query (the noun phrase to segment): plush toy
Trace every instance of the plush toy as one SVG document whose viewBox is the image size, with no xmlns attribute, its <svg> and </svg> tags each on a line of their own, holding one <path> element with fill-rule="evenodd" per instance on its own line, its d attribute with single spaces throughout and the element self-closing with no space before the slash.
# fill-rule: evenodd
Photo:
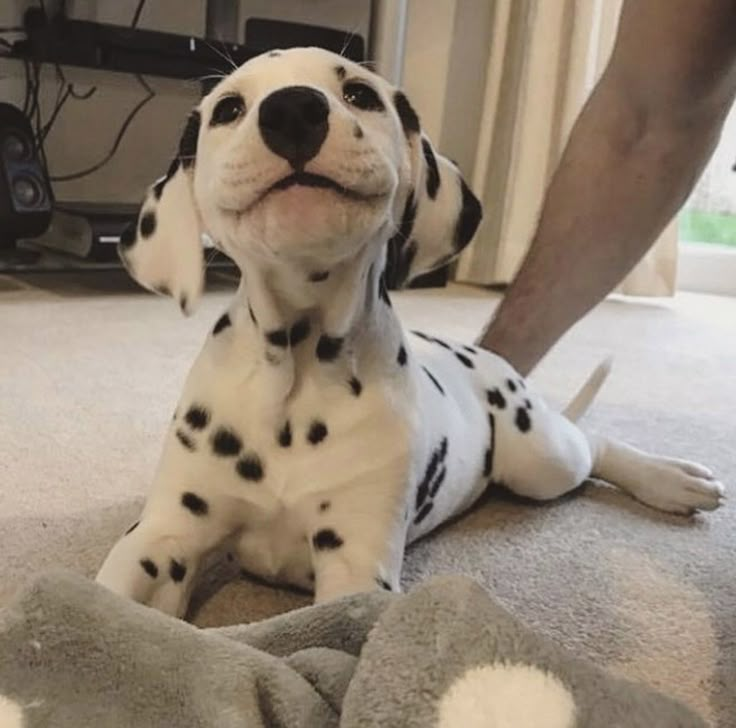
<svg viewBox="0 0 736 728">
<path fill-rule="evenodd" d="M 528 630 L 501 608 L 477 585 L 465 577 L 439 577 L 405 595 L 375 592 L 302 609 L 255 624 L 204 630 L 112 594 L 104 588 L 73 574 L 55 573 L 41 577 L 0 614 L 0 727 L 5 728 L 259 728 L 401 727 L 418 728 L 701 728 L 706 723 L 684 706 L 645 687 L 612 676 Z"/>
</svg>

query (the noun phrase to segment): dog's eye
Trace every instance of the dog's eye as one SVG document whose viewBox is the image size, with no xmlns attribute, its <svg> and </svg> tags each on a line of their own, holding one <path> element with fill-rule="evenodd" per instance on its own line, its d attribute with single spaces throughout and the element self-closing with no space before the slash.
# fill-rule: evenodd
<svg viewBox="0 0 736 728">
<path fill-rule="evenodd" d="M 239 95 L 231 95 L 224 97 L 218 101 L 213 110 L 210 122 L 210 126 L 229 124 L 235 121 L 245 113 L 245 103 L 243 98 Z"/>
<path fill-rule="evenodd" d="M 366 84 L 361 82 L 352 81 L 347 83 L 343 87 L 343 97 L 345 101 L 351 105 L 363 110 L 376 111 L 382 111 L 386 108 L 377 93 L 373 88 Z"/>
</svg>

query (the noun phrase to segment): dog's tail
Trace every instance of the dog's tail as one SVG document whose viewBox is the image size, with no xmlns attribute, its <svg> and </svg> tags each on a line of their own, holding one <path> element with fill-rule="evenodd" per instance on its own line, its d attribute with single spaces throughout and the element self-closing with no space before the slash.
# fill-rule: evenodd
<svg viewBox="0 0 736 728">
<path fill-rule="evenodd" d="M 586 412 L 610 373 L 614 357 L 610 356 L 601 362 L 578 392 L 573 399 L 563 411 L 563 415 L 572 422 L 579 420 Z"/>
</svg>

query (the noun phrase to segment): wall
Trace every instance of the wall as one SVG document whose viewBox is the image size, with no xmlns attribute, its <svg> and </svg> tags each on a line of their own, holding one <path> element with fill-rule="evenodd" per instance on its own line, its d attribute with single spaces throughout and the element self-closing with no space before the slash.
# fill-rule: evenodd
<svg viewBox="0 0 736 728">
<path fill-rule="evenodd" d="M 164 172 L 175 149 L 180 125 L 198 98 L 197 82 L 147 78 L 157 95 L 133 120 L 114 158 L 99 171 L 80 180 L 54 184 L 56 198 L 62 201 L 136 202 L 140 199 L 142 190 L 154 179 Z M 47 139 L 46 149 L 51 174 L 67 174 L 94 164 L 108 153 L 125 116 L 146 94 L 134 76 L 65 67 L 64 74 L 82 92 L 94 85 L 98 90 L 88 102 L 69 99 Z M 177 0 L 156 0 L 145 5 L 140 21 L 142 27 L 185 33 L 199 33 L 204 21 L 204 2 L 181 2 Z M 67 7 L 74 18 L 130 24 L 137 2 L 108 0 L 91 1 L 69 0 Z M 3 59 L 0 63 L 0 98 L 22 106 L 24 91 L 23 63 Z M 53 66 L 43 65 L 41 104 L 45 120 L 53 107 L 57 92 L 56 72 Z M 0 5 L 0 26 L 18 26 L 26 8 L 35 4 L 33 0 L 7 0 Z"/>
<path fill-rule="evenodd" d="M 425 130 L 444 153 L 458 161 L 469 176 L 472 172 L 485 78 L 485 60 L 490 33 L 491 0 L 409 0 L 409 9 L 403 82 L 423 121 Z M 113 159 L 98 172 L 80 180 L 55 184 L 55 193 L 59 201 L 138 202 L 143 189 L 167 168 L 187 112 L 200 98 L 197 80 L 181 81 L 145 77 L 157 94 L 136 116 Z M 146 95 L 134 76 L 65 67 L 64 74 L 82 91 L 95 84 L 97 93 L 88 101 L 68 100 L 47 140 L 47 152 L 51 174 L 67 174 L 95 163 L 107 154 L 125 116 Z M 202 36 L 205 20 L 205 0 L 148 0 L 139 21 L 140 27 Z M 133 16 L 137 0 L 66 0 L 72 17 L 128 25 Z M 22 105 L 24 90 L 23 65 L 19 62 L 0 59 L 0 98 Z M 37 0 L 4 0 L 0 5 L 0 26 L 20 26 L 23 12 Z M 47 120 L 57 92 L 56 72 L 52 66 L 42 67 L 42 111 Z M 241 0 L 241 19 L 251 0 Z M 318 0 L 322 5 L 335 0 Z"/>
<path fill-rule="evenodd" d="M 409 6 L 403 84 L 422 121 L 424 130 L 445 155 L 457 161 L 468 178 L 472 177 L 479 134 L 492 23 L 493 0 L 409 0 Z"/>
</svg>

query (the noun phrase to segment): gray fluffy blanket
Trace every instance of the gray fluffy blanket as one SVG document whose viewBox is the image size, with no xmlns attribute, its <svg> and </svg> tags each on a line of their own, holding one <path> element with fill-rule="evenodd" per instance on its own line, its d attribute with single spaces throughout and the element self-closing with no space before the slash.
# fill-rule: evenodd
<svg viewBox="0 0 736 728">
<path fill-rule="evenodd" d="M 0 728 L 57 728 L 326 728 L 413 727 L 462 728 L 668 728 L 704 726 L 704 722 L 679 703 L 640 686 L 616 678 L 528 631 L 468 578 L 440 577 L 406 595 L 379 593 L 354 596 L 331 604 L 310 607 L 251 625 L 203 630 L 115 596 L 91 582 L 66 572 L 43 575 L 0 614 Z"/>
</svg>

